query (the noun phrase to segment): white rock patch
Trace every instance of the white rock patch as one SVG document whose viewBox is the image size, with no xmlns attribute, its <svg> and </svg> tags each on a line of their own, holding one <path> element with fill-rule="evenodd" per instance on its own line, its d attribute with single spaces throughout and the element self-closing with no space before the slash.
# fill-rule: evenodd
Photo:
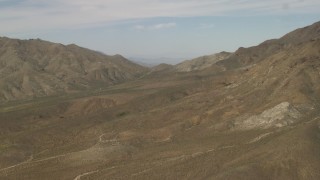
<svg viewBox="0 0 320 180">
<path fill-rule="evenodd" d="M 235 121 L 234 125 L 236 129 L 245 129 L 262 128 L 267 129 L 265 128 L 277 127 L 281 127 L 289 125 L 297 121 L 297 120 L 301 115 L 299 111 L 297 110 L 287 102 L 282 102 L 274 107 L 266 110 L 261 113 L 262 114 L 250 116 L 249 118 L 239 118 L 239 119 Z"/>
</svg>

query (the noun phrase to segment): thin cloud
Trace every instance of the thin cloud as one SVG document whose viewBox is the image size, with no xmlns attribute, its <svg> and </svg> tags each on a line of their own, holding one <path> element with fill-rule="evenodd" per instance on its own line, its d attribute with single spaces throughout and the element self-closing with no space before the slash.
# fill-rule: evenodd
<svg viewBox="0 0 320 180">
<path fill-rule="evenodd" d="M 148 26 L 142 25 L 135 25 L 133 28 L 136 30 L 154 30 L 167 29 L 176 27 L 177 25 L 177 24 L 172 22 L 170 23 L 164 23 L 156 24 Z"/>
<path fill-rule="evenodd" d="M 145 26 L 141 25 L 137 25 L 133 27 L 134 29 L 139 30 L 145 30 L 147 28 Z"/>
<path fill-rule="evenodd" d="M 187 17 L 227 15 L 244 15 L 255 16 L 261 14 L 282 14 L 311 13 L 319 13 L 320 5 L 319 0 L 262 0 L 173 0 L 169 1 L 165 0 L 83 0 L 52 0 L 48 1 L 38 0 L 0 0 L 0 12 L 1 10 L 0 20 L 1 26 L 0 33 L 20 32 L 70 28 L 82 26 L 102 25 L 114 22 L 125 21 L 139 19 L 162 17 Z M 167 28 L 168 25 L 158 25 L 155 29 Z M 10 21 L 5 21 L 5 19 L 10 19 Z M 174 26 L 172 23 L 170 26 Z"/>
<path fill-rule="evenodd" d="M 157 29 L 155 30 L 160 29 L 165 29 L 172 28 L 176 27 L 176 23 L 163 23 L 161 24 L 157 24 L 150 27 L 150 29 Z"/>
<path fill-rule="evenodd" d="M 215 24 L 200 24 L 199 28 L 202 29 L 210 29 L 215 27 Z"/>
</svg>

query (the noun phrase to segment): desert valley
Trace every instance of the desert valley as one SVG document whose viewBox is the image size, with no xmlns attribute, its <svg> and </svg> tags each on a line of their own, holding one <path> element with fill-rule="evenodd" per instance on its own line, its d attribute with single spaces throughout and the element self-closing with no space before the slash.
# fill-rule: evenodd
<svg viewBox="0 0 320 180">
<path fill-rule="evenodd" d="M 163 64 L 150 68 L 139 65 L 120 55 L 110 56 L 72 44 L 68 45 L 53 43 L 39 39 L 22 40 L 0 37 L 0 179 L 64 180 L 107 179 L 214 179 L 291 180 L 296 179 L 315 180 L 320 179 L 320 21 L 311 25 L 295 30 L 278 39 L 267 40 L 256 46 L 245 48 L 240 48 L 234 52 L 223 52 L 185 61 L 175 65 Z"/>
</svg>

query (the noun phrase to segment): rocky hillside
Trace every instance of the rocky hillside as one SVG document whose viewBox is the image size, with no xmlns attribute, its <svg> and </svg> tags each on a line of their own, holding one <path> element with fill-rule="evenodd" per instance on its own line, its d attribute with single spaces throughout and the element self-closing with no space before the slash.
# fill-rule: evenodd
<svg viewBox="0 0 320 180">
<path fill-rule="evenodd" d="M 110 85 L 134 79 L 144 74 L 148 69 L 131 62 L 119 55 L 112 56 L 108 56 L 98 52 L 83 48 L 73 44 L 65 46 L 61 44 L 57 44 L 37 39 L 35 40 L 21 40 L 5 38 L 0 38 L 0 101 L 42 96 L 53 95 L 59 93 L 72 92 L 102 86 Z"/>
<path fill-rule="evenodd" d="M 202 70 L 207 68 L 211 66 L 219 61 L 223 60 L 231 56 L 232 53 L 226 52 L 221 52 L 216 54 L 205 56 L 200 57 L 190 60 L 183 61 L 183 62 L 176 65 L 175 64 L 175 69 L 179 72 L 188 72 L 198 70 Z"/>
<path fill-rule="evenodd" d="M 276 39 L 268 40 L 262 43 L 257 46 L 246 48 L 241 47 L 233 54 L 228 58 L 217 63 L 219 65 L 227 68 L 228 69 L 233 69 L 238 67 L 249 66 L 261 61 L 268 57 L 281 51 L 298 45 L 304 43 L 311 41 L 314 41 L 320 38 L 320 21 L 312 25 L 302 28 L 300 28 L 287 34 L 280 39 Z"/>
</svg>

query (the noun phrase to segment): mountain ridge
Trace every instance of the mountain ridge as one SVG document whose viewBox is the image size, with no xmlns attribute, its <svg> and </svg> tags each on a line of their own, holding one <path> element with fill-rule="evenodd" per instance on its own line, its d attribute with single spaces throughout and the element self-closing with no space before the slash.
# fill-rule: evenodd
<svg viewBox="0 0 320 180">
<path fill-rule="evenodd" d="M 179 72 L 188 72 L 193 71 L 206 69 L 207 68 L 218 62 L 223 60 L 231 56 L 232 54 L 233 53 L 223 51 L 223 52 L 218 53 L 210 55 L 202 56 L 191 60 L 187 60 L 175 65 L 175 69 Z"/>
<path fill-rule="evenodd" d="M 83 89 L 87 89 L 96 86 L 104 86 L 131 80 L 137 78 L 147 72 L 148 69 L 129 61 L 120 55 L 108 56 L 99 52 L 80 47 L 74 44 L 64 45 L 41 40 L 40 39 L 30 40 L 23 40 L 4 38 L 0 38 L 0 76 L 1 74 L 0 85 L 1 89 L 0 94 L 0 100 L 6 100 L 19 99 L 27 97 L 35 97 L 47 95 L 53 95 L 62 92 L 66 92 L 77 91 Z"/>
<path fill-rule="evenodd" d="M 236 51 L 230 57 L 223 60 L 217 63 L 217 65 L 230 69 L 253 65 L 254 64 L 260 61 L 271 54 L 276 53 L 280 51 L 285 48 L 299 44 L 305 42 L 314 40 L 320 38 L 320 22 L 316 22 L 311 25 L 301 28 L 295 30 L 290 32 L 278 39 L 267 40 L 256 46 L 245 48 L 241 47 Z"/>
</svg>

